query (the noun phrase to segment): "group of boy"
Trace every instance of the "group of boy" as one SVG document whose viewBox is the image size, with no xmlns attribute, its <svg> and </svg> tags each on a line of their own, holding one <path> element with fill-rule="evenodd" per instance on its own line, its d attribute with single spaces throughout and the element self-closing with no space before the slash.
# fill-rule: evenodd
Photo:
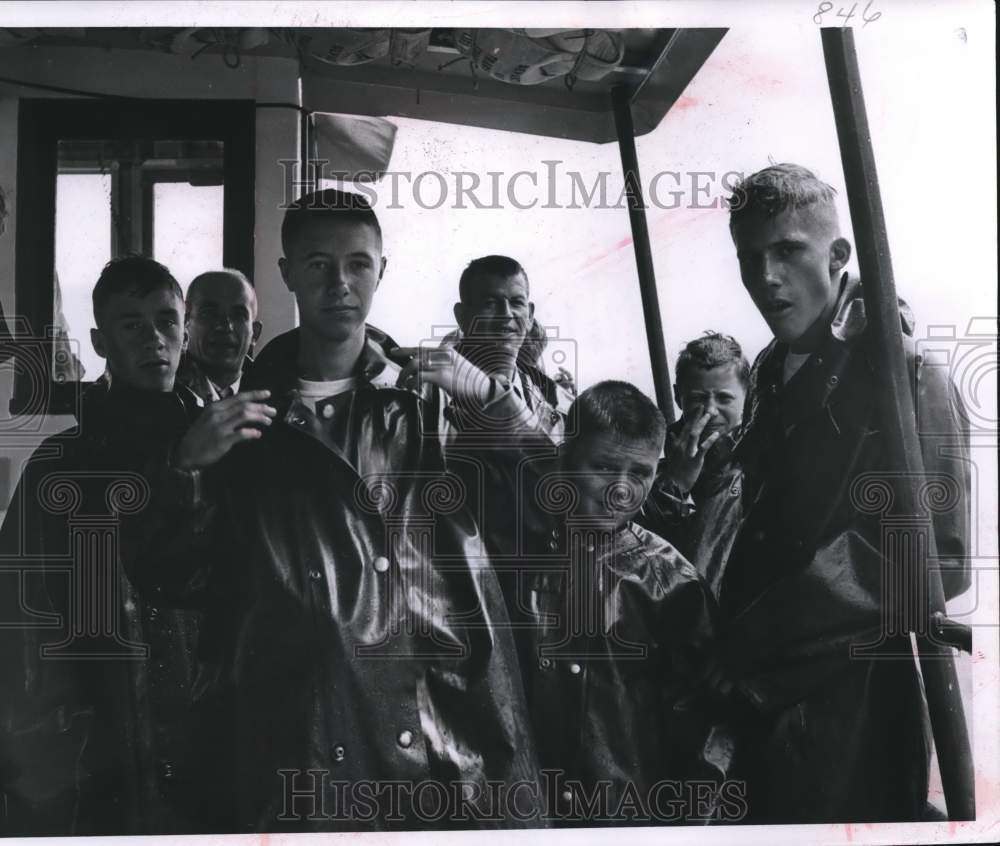
<svg viewBox="0 0 1000 846">
<path fill-rule="evenodd" d="M 537 361 L 537 328 L 527 274 L 514 260 L 493 255 L 471 263 L 459 284 L 458 332 L 439 348 L 403 349 L 365 322 L 386 267 L 377 215 L 361 198 L 333 190 L 306 196 L 285 212 L 279 273 L 297 302 L 301 324 L 249 358 L 260 332 L 253 286 L 236 271 L 205 273 L 190 285 L 187 307 L 170 272 L 149 259 L 132 257 L 109 263 L 94 289 L 94 347 L 107 361 L 110 379 L 87 392 L 78 428 L 46 442 L 28 464 L 3 528 L 3 554 L 25 561 L 2 589 L 0 775 L 5 830 L 33 834 L 577 825 L 702 821 L 807 822 L 917 820 L 925 814 L 929 753 L 926 707 L 913 660 L 885 660 L 902 636 L 869 658 L 850 660 L 849 646 L 871 641 L 881 622 L 881 557 L 878 523 L 855 509 L 846 491 L 859 472 L 887 471 L 859 283 L 845 274 L 851 246 L 839 231 L 831 189 L 802 167 L 776 164 L 736 187 L 730 224 L 744 285 L 775 337 L 751 369 L 734 339 L 713 333 L 689 343 L 678 362 L 675 396 L 683 417 L 669 429 L 656 405 L 628 382 L 604 381 L 573 397 L 570 384 L 547 376 Z M 58 478 L 78 487 L 75 514 L 112 510 L 117 544 L 100 548 L 103 570 L 72 551 Z M 966 498 L 935 522 L 949 597 L 965 589 Z M 83 566 L 104 578 L 115 608 L 106 627 L 78 627 L 64 656 L 65 624 L 80 615 Z M 961 441 L 961 408 L 950 386 L 909 356 L 924 405 Z M 934 450 L 925 460 L 967 486 L 968 469 L 952 451 Z M 115 472 L 134 481 L 134 496 L 107 493 Z M 696 802 L 682 788 L 689 781 L 710 786 Z"/>
</svg>

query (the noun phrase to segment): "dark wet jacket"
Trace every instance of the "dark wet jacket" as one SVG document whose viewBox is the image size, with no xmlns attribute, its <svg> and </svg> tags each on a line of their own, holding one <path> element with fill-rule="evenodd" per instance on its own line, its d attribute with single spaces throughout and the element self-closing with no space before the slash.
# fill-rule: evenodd
<svg viewBox="0 0 1000 846">
<path fill-rule="evenodd" d="M 199 474 L 172 473 L 173 487 L 162 488 L 160 525 L 146 525 L 142 543 L 129 558 L 147 591 L 206 606 L 197 691 L 202 755 L 196 760 L 207 824 L 225 831 L 478 827 L 475 814 L 456 815 L 451 788 L 444 813 L 419 813 L 410 806 L 407 792 L 396 802 L 391 781 L 414 785 L 428 779 L 489 797 L 485 781 L 535 780 L 537 774 L 514 648 L 499 588 L 475 526 L 464 511 L 462 488 L 444 466 L 437 430 L 437 393 L 418 394 L 395 387 L 399 371 L 370 340 L 358 361 L 358 386 L 314 405 L 304 405 L 297 390 L 298 332 L 292 331 L 270 342 L 245 378 L 245 389 L 268 388 L 279 414 L 260 440 L 235 447 L 220 463 Z M 501 808 L 498 824 L 517 824 Z"/>
<path fill-rule="evenodd" d="M 673 709 L 690 691 L 689 684 L 707 651 L 711 634 L 710 596 L 691 565 L 667 543 L 633 523 L 615 532 L 563 526 L 550 536 L 559 550 L 535 563 L 522 592 L 536 629 L 528 631 L 523 666 L 542 767 L 559 771 L 555 817 L 567 825 L 680 823 L 684 817 L 672 811 L 668 795 L 656 796 L 653 788 L 658 782 L 707 775 L 696 769 L 708 726 L 699 714 Z M 627 804 L 638 799 L 638 810 L 633 818 Z"/>
<path fill-rule="evenodd" d="M 921 514 L 901 516 L 886 493 L 890 451 L 878 417 L 876 367 L 885 366 L 870 353 L 860 284 L 845 277 L 829 336 L 786 384 L 781 383 L 785 346 L 772 342 L 754 363 L 742 437 L 735 452 L 744 469 L 744 521 L 732 549 L 721 590 L 726 660 L 751 705 L 738 761 L 748 782 L 750 818 L 763 822 L 826 822 L 919 820 L 927 795 L 928 742 L 926 705 L 905 629 L 886 614 L 898 592 L 883 589 L 899 576 L 883 567 L 883 541 L 908 542 L 921 532 L 934 531 L 946 595 L 952 597 L 968 588 L 967 543 L 969 519 L 968 441 L 960 399 L 942 368 L 929 365 L 916 356 L 908 313 L 902 310 L 907 362 L 916 385 L 915 401 L 926 474 Z M 873 643 L 868 652 L 851 656 L 850 647 Z"/>
<path fill-rule="evenodd" d="M 709 734 L 710 718 L 697 707 L 679 707 L 694 700 L 693 683 L 710 648 L 713 631 L 713 598 L 694 569 L 670 544 L 631 522 L 615 529 L 608 521 L 576 514 L 567 481 L 555 462 L 535 459 L 524 469 L 520 496 L 532 506 L 523 516 L 526 532 L 517 572 L 512 574 L 509 595 L 542 770 L 559 772 L 547 777 L 549 810 L 560 825 L 653 824 L 682 821 L 689 809 L 670 804 L 670 791 L 651 797 L 659 780 L 719 777 L 719 771 L 706 771 L 701 753 Z M 627 806 L 634 800 L 640 805 L 634 818 Z"/>
<path fill-rule="evenodd" d="M 118 561 L 119 515 L 140 511 L 149 498 L 148 469 L 162 463 L 171 444 L 182 435 L 196 410 L 193 396 L 185 392 L 160 394 L 97 385 L 84 394 L 78 427 L 47 439 L 27 463 L 1 530 L 4 570 L 0 575 L 0 723 L 0 831 L 9 834 L 83 835 L 172 832 L 185 828 L 176 800 L 174 761 L 187 756 L 183 727 L 189 703 L 198 614 L 175 610 L 139 597 Z"/>
<path fill-rule="evenodd" d="M 717 597 L 732 544 L 742 517 L 742 470 L 733 455 L 735 434 L 731 433 L 714 444 L 707 454 L 703 469 L 691 491 L 686 493 L 673 486 L 665 477 L 668 459 L 661 459 L 655 482 L 637 520 L 642 526 L 667 540 L 692 563 Z M 679 419 L 668 430 L 668 436 L 678 434 L 685 424 Z"/>
</svg>

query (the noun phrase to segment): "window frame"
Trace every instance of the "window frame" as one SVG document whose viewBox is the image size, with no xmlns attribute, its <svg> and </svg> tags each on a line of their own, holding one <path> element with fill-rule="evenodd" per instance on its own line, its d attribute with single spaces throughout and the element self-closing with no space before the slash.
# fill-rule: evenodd
<svg viewBox="0 0 1000 846">
<path fill-rule="evenodd" d="M 34 334 L 29 338 L 15 330 L 15 374 L 10 409 L 11 415 L 78 413 L 80 390 L 90 382 L 56 382 L 52 377 L 54 343 L 51 331 L 54 300 L 56 189 L 59 140 L 220 140 L 224 143 L 223 262 L 241 271 L 253 281 L 255 105 L 252 100 L 97 100 L 46 98 L 22 98 L 19 104 L 15 266 L 15 314 L 23 319 L 15 322 L 21 331 L 29 327 Z"/>
</svg>

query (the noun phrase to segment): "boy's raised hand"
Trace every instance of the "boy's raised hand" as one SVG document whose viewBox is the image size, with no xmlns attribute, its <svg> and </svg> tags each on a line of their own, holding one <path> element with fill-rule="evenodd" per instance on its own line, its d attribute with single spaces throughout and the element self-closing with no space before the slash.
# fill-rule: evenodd
<svg viewBox="0 0 1000 846">
<path fill-rule="evenodd" d="M 721 433 L 717 431 L 702 439 L 703 431 L 714 415 L 711 411 L 706 413 L 700 405 L 686 422 L 679 433 L 671 436 L 666 451 L 666 479 L 685 492 L 690 492 L 701 474 L 707 452 L 720 439 Z"/>
<path fill-rule="evenodd" d="M 215 463 L 228 453 L 235 444 L 262 437 L 264 426 L 269 426 L 277 412 L 275 408 L 262 402 L 270 397 L 270 390 L 257 390 L 240 393 L 226 399 L 209 404 L 190 427 L 178 446 L 174 456 L 174 463 L 178 468 L 188 470 L 201 468 Z"/>
</svg>

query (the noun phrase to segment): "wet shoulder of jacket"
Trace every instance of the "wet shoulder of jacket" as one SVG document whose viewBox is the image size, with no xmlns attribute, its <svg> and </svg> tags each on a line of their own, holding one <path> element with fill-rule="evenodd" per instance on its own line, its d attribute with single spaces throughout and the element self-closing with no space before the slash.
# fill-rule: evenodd
<svg viewBox="0 0 1000 846">
<path fill-rule="evenodd" d="M 640 581 L 649 588 L 652 597 L 660 597 L 683 585 L 691 583 L 701 584 L 701 578 L 692 564 L 669 541 L 633 522 L 627 525 L 620 534 L 621 542 L 616 550 L 615 559 L 612 566 L 626 579 Z"/>
</svg>

